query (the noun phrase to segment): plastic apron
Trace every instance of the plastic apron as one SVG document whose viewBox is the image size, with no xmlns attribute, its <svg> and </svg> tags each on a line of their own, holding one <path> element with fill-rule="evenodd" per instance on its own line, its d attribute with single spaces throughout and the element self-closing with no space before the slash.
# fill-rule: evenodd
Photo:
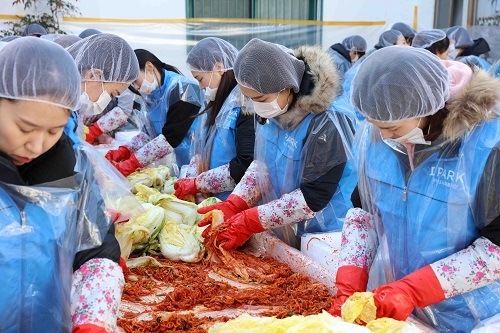
<svg viewBox="0 0 500 333">
<path fill-rule="evenodd" d="M 337 165 L 346 162 L 346 155 L 342 143 L 332 138 L 338 130 L 326 111 L 317 115 L 309 114 L 292 130 L 285 130 L 277 123 L 276 119 L 267 120 L 265 125 L 257 125 L 255 159 L 264 162 L 269 179 L 270 184 L 266 184 L 265 180 L 259 179 L 262 195 L 262 203 L 267 203 L 280 197 L 284 194 L 299 188 L 302 183 L 316 180 Z M 348 203 L 341 198 L 343 190 L 337 190 L 324 210 L 317 213 L 322 219 L 313 219 L 313 222 L 307 221 L 300 222 L 301 226 L 287 226 L 274 230 L 281 239 L 292 246 L 298 247 L 297 238 L 305 231 L 309 232 L 337 230 L 342 228 L 342 220 L 336 217 L 344 217 L 350 205 L 350 198 Z"/>
<path fill-rule="evenodd" d="M 227 164 L 237 155 L 236 148 L 236 124 L 241 111 L 240 103 L 241 97 L 240 89 L 237 85 L 229 95 L 224 102 L 219 113 L 216 117 L 214 125 L 207 127 L 207 115 L 200 116 L 198 120 L 198 128 L 196 133 L 200 136 L 195 141 L 195 153 L 197 157 L 198 172 L 200 173 Z M 225 200 L 232 191 L 212 194 L 221 200 Z"/>
<path fill-rule="evenodd" d="M 89 185 L 89 189 L 93 192 L 90 198 L 95 202 L 87 206 L 87 215 L 94 220 L 101 221 L 104 219 L 103 213 L 105 210 L 114 215 L 114 222 L 122 222 L 128 220 L 132 217 L 141 214 L 144 210 L 141 205 L 130 191 L 134 186 L 110 163 L 103 156 L 97 149 L 81 139 L 78 133 L 79 125 L 79 120 L 76 112 L 72 112 L 67 124 L 64 129 L 64 133 L 73 141 L 73 147 L 76 155 L 79 156 L 75 170 L 86 174 Z M 97 244 L 93 241 L 88 244 L 91 246 Z"/>
<path fill-rule="evenodd" d="M 109 219 L 95 219 L 96 211 L 100 208 L 92 193 L 96 188 L 92 183 L 89 159 L 80 157 L 75 168 L 76 176 L 37 186 L 17 186 L 0 183 L 0 266 L 2 270 L 0 277 L 0 331 L 9 333 L 52 332 L 67 332 L 71 331 L 70 298 L 74 256 L 79 251 L 100 245 L 111 223 Z"/>
<path fill-rule="evenodd" d="M 162 129 L 166 123 L 167 115 L 170 106 L 181 100 L 192 104 L 202 106 L 204 102 L 204 98 L 197 82 L 174 72 L 163 70 L 164 82 L 162 86 L 152 92 L 150 95 L 146 96 L 146 105 L 154 133 L 148 133 L 151 137 L 155 137 L 162 133 Z M 194 133 L 197 126 L 197 119 L 195 119 L 183 140 L 174 150 L 177 165 L 180 169 L 184 165 L 188 165 L 194 153 L 193 140 Z"/>
<path fill-rule="evenodd" d="M 377 230 L 379 237 L 379 252 L 370 272 L 371 276 L 375 276 L 374 286 L 399 279 L 418 269 L 466 248 L 478 237 L 479 230 L 484 227 L 486 212 L 483 200 L 476 200 L 480 196 L 484 197 L 484 193 L 477 193 L 479 182 L 487 159 L 492 148 L 500 142 L 500 120 L 495 120 L 478 127 L 461 141 L 447 142 L 414 153 L 417 162 L 419 158 L 423 159 L 410 174 L 406 154 L 397 153 L 382 141 L 379 130 L 366 122 L 359 131 L 359 188 L 363 203 L 363 208 L 375 215 L 378 221 Z M 417 316 L 431 323 L 441 332 L 470 332 L 476 322 L 500 312 L 500 281 L 492 284 L 446 300 L 423 309 Z"/>
<path fill-rule="evenodd" d="M 329 118 L 334 124 L 341 139 L 347 156 L 347 161 L 341 178 L 332 198 L 325 208 L 318 212 L 314 218 L 297 225 L 297 235 L 300 236 L 304 233 L 309 233 L 341 230 L 346 213 L 352 207 L 351 196 L 353 191 L 357 184 L 357 174 L 353 164 L 354 134 L 358 123 L 356 115 L 353 109 L 343 103 L 344 100 L 342 95 L 335 99 L 328 111 Z"/>
</svg>

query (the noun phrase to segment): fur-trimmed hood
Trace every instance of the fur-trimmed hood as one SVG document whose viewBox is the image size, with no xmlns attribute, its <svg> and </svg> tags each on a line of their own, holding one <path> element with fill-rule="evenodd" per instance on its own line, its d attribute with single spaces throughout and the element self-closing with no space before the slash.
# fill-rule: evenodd
<svg viewBox="0 0 500 333">
<path fill-rule="evenodd" d="M 443 125 L 443 134 L 446 139 L 457 139 L 467 132 L 471 131 L 473 128 L 483 122 L 499 117 L 500 95 L 500 80 L 493 77 L 483 70 L 479 69 L 475 69 L 470 81 L 464 88 L 452 101 L 447 103 L 448 115 L 445 119 Z"/>
<path fill-rule="evenodd" d="M 316 46 L 302 46 L 294 50 L 294 55 L 299 59 L 305 62 L 306 66 L 305 72 L 301 82 L 300 90 L 290 108 L 287 112 L 277 117 L 276 120 L 286 129 L 293 129 L 310 113 L 316 114 L 325 112 L 336 96 L 337 96 L 340 83 L 340 77 L 336 68 L 330 56 L 327 52 Z"/>
</svg>

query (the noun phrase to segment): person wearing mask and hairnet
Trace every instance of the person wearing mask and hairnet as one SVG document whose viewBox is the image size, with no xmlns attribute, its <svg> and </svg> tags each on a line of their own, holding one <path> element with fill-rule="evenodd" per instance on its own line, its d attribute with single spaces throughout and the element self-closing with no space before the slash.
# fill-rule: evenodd
<svg viewBox="0 0 500 333">
<path fill-rule="evenodd" d="M 405 39 L 407 45 L 411 46 L 414 38 L 417 31 L 414 29 L 409 25 L 403 22 L 396 22 L 391 28 L 391 29 L 399 31 L 402 33 Z"/>
<path fill-rule="evenodd" d="M 113 98 L 120 95 L 139 76 L 139 67 L 137 58 L 129 44 L 122 38 L 112 34 L 96 34 L 81 40 L 68 47 L 68 51 L 73 57 L 81 74 L 81 91 L 80 106 L 75 115 L 80 125 L 75 129 L 75 122 L 70 122 L 67 132 L 72 134 L 76 133 L 89 143 L 93 143 L 98 136 L 111 131 L 124 124 L 129 116 L 118 106 L 94 122 L 96 116 L 102 113 Z M 80 140 L 74 139 L 75 144 Z"/>
<path fill-rule="evenodd" d="M 22 36 L 29 36 L 40 37 L 44 35 L 47 35 L 47 32 L 45 28 L 38 24 L 34 23 L 27 26 L 26 26 L 21 35 Z"/>
<path fill-rule="evenodd" d="M 345 38 L 341 43 L 336 43 L 329 47 L 327 51 L 330 55 L 332 57 L 333 61 L 337 68 L 340 76 L 342 80 L 346 71 L 361 57 L 365 54 L 367 48 L 367 44 L 364 38 L 358 35 L 354 35 Z"/>
<path fill-rule="evenodd" d="M 80 95 L 80 75 L 73 59 L 60 45 L 38 38 L 21 38 L 9 43 L 0 53 L 0 76 L 4 83 L 0 87 L 0 114 L 2 121 L 0 128 L 0 226 L 2 237 L 0 248 L 0 265 L 2 269 L 0 280 L 0 323 L 3 332 L 114 332 L 124 281 L 122 270 L 119 265 L 120 248 L 113 234 L 105 235 L 112 222 L 98 206 L 100 196 L 94 190 L 94 177 L 85 155 L 76 153 L 64 131 L 72 110 L 77 107 Z M 28 66 L 24 60 L 31 57 Z M 91 203 L 91 209 L 85 209 Z"/>
<path fill-rule="evenodd" d="M 480 38 L 473 40 L 472 39 L 466 29 L 460 26 L 455 26 L 446 30 L 446 34 L 450 41 L 450 48 L 448 56 L 448 60 L 456 60 L 467 64 L 470 66 L 477 66 L 482 69 L 487 70 L 492 66 L 487 60 L 483 58 L 490 50 L 489 44 L 487 42 L 484 38 Z"/>
<path fill-rule="evenodd" d="M 415 48 L 389 47 L 375 53 L 363 63 L 353 83 L 352 102 L 368 120 L 358 128 L 355 143 L 361 148 L 356 159 L 358 168 L 360 203 L 363 209 L 355 208 L 349 212 L 344 223 L 343 240 L 336 279 L 337 297 L 330 311 L 339 316 L 342 304 L 352 293 L 366 290 L 369 275 L 378 317 L 389 317 L 403 321 L 412 313 L 442 332 L 470 332 L 478 322 L 500 313 L 500 190 L 500 169 L 498 165 L 500 154 L 500 120 L 498 110 L 500 95 L 500 81 L 481 70 L 473 72 L 468 66 L 458 62 L 441 60 L 425 50 Z"/>
<path fill-rule="evenodd" d="M 301 221 L 300 230 L 304 232 L 325 231 L 340 229 L 342 224 L 340 219 L 351 206 L 350 197 L 354 185 L 350 181 L 353 175 L 347 167 L 347 153 L 343 143 L 344 136 L 353 135 L 349 119 L 331 109 L 332 102 L 336 95 L 339 83 L 339 76 L 327 53 L 317 47 L 303 46 L 293 50 L 294 54 L 290 54 L 278 45 L 253 38 L 238 54 L 233 68 L 238 85 L 244 95 L 253 101 L 254 112 L 258 115 L 257 120 L 254 160 L 226 201 L 197 210 L 200 214 L 215 209 L 223 210 L 226 229 L 218 235 L 217 242 L 227 249 L 235 248 L 245 243 L 252 234 L 274 229 L 285 242 L 297 247 L 296 231 L 291 228 Z M 308 223 L 320 214 L 323 218 Z M 199 225 L 204 226 L 208 221 L 201 221 Z M 204 236 L 210 232 L 208 227 L 204 232 Z"/>
<path fill-rule="evenodd" d="M 253 110 L 246 105 L 246 101 L 238 86 L 234 76 L 233 67 L 238 51 L 234 46 L 222 39 L 214 37 L 209 37 L 203 39 L 196 44 L 188 54 L 187 63 L 193 76 L 199 83 L 200 89 L 205 91 L 205 97 L 209 102 L 199 117 L 199 125 L 195 142 L 195 157 L 192 164 L 193 174 L 183 179 L 178 180 L 174 185 L 176 196 L 182 199 L 185 195 L 201 193 L 215 196 L 224 201 L 242 177 L 253 159 L 255 136 Z"/>
<path fill-rule="evenodd" d="M 425 49 L 438 56 L 441 60 L 446 60 L 448 55 L 449 49 L 449 40 L 444 31 L 437 29 L 432 29 L 430 30 L 424 30 L 417 33 L 414 38 L 412 44 L 413 47 Z"/>
<path fill-rule="evenodd" d="M 148 129 L 148 136 L 155 138 L 145 144 L 139 138 L 146 133 L 141 133 L 132 140 L 133 145 L 124 145 L 115 150 L 110 151 L 105 155 L 108 160 L 115 162 L 115 166 L 122 174 L 126 176 L 138 169 L 144 167 L 174 151 L 176 163 L 179 168 L 188 164 L 193 155 L 192 140 L 196 126 L 196 117 L 203 102 L 203 97 L 198 85 L 194 80 L 187 78 L 175 67 L 164 63 L 148 50 L 136 49 L 135 53 L 139 62 L 140 73 L 137 79 L 132 84 L 134 88 L 144 96 L 148 115 L 152 128 Z"/>
</svg>

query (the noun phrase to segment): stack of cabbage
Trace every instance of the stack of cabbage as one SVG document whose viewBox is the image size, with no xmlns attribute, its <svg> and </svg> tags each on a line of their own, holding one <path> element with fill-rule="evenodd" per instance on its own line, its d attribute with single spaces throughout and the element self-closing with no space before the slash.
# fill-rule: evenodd
<svg viewBox="0 0 500 333">
<path fill-rule="evenodd" d="M 203 216 L 197 213 L 197 209 L 202 206 L 217 202 L 216 198 L 207 199 L 199 205 L 179 199 L 171 194 L 163 193 L 157 189 L 164 190 L 166 182 L 165 174 L 169 174 L 167 166 L 167 172 L 156 177 L 159 173 L 157 168 L 146 169 L 140 174 L 136 173 L 135 181 L 136 197 L 142 205 L 145 212 L 125 222 L 116 225 L 116 235 L 122 251 L 122 256 L 126 261 L 131 253 L 138 255 L 149 253 L 160 255 L 172 260 L 181 260 L 187 262 L 195 262 L 202 259 L 204 248 L 201 233 L 204 229 L 196 226 Z M 150 170 L 150 177 L 146 177 L 146 170 Z M 152 175 L 155 180 L 150 181 Z"/>
<path fill-rule="evenodd" d="M 158 167 L 142 169 L 131 174 L 127 178 L 133 185 L 140 184 L 157 189 L 159 191 L 162 193 L 166 193 L 171 194 L 174 192 L 174 184 L 177 180 L 177 178 L 170 175 L 170 168 L 167 166 L 158 166 Z"/>
</svg>

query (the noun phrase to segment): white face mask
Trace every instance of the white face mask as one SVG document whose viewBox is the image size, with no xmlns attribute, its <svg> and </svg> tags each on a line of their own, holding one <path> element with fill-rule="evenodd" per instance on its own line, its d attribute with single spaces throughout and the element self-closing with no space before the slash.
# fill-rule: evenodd
<svg viewBox="0 0 500 333">
<path fill-rule="evenodd" d="M 98 114 L 102 113 L 102 112 L 112 100 L 111 96 L 102 88 L 103 90 L 96 102 L 92 102 L 89 97 L 86 91 L 86 83 L 85 85 L 85 89 L 84 93 L 82 93 L 80 98 L 81 106 L 79 110 L 82 116 L 87 117 L 91 117 Z"/>
<path fill-rule="evenodd" d="M 459 51 L 460 50 L 456 49 L 454 44 L 450 44 L 449 48 L 449 52 L 447 56 L 447 59 L 450 60 L 455 60 L 458 55 Z"/>
<path fill-rule="evenodd" d="M 143 94 L 148 95 L 152 93 L 152 91 L 156 90 L 159 86 L 158 82 L 156 80 L 154 73 L 153 74 L 153 81 L 151 82 L 147 81 L 146 76 L 146 69 L 145 71 L 145 75 L 141 85 L 139 89 L 139 92 Z"/>
<path fill-rule="evenodd" d="M 431 143 L 432 142 L 424 140 L 424 135 L 422 129 L 418 127 L 422 118 L 420 118 L 419 122 L 415 128 L 405 135 L 398 138 L 392 140 L 398 143 L 413 144 L 417 144 L 430 145 Z"/>
<path fill-rule="evenodd" d="M 279 96 L 279 92 L 278 95 L 276 99 L 271 102 L 259 102 L 253 101 L 253 105 L 255 113 L 257 113 L 260 117 L 270 119 L 278 116 L 286 112 L 288 108 L 288 101 L 287 103 L 283 109 L 281 109 L 277 101 Z"/>
<path fill-rule="evenodd" d="M 213 74 L 213 71 L 212 73 L 209 82 L 208 86 L 205 88 L 205 92 L 204 96 L 207 100 L 212 101 L 214 101 L 217 93 L 218 87 L 214 88 L 210 88 L 210 85 Z"/>
</svg>

